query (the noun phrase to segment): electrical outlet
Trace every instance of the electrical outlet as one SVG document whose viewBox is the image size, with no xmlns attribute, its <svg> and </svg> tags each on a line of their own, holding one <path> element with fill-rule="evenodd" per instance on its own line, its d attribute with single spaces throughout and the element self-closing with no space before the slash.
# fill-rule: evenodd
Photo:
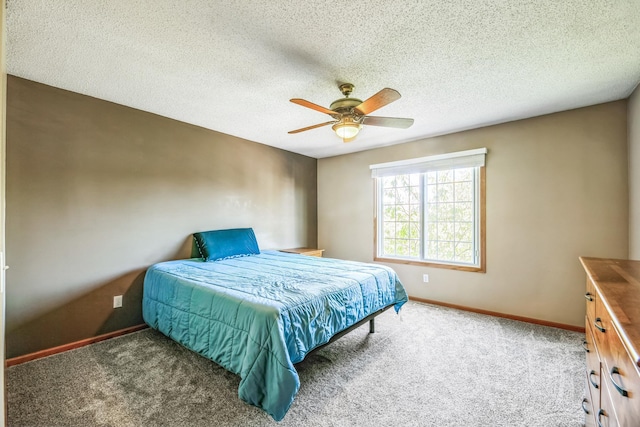
<svg viewBox="0 0 640 427">
<path fill-rule="evenodd" d="M 427 274 L 423 274 L 423 281 L 424 283 L 428 283 L 429 281 L 429 275 Z"/>
<path fill-rule="evenodd" d="M 121 308 L 123 303 L 123 296 L 121 295 L 117 295 L 119 296 L 114 296 L 113 301 L 113 308 Z"/>
</svg>

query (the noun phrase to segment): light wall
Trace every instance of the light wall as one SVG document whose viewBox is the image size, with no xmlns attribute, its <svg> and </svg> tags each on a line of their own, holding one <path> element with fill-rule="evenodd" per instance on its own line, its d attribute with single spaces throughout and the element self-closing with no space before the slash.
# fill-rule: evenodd
<svg viewBox="0 0 640 427">
<path fill-rule="evenodd" d="M 629 258 L 633 259 L 640 260 L 640 86 L 638 86 L 628 101 L 628 139 L 629 161 L 629 203 L 630 207 L 629 216 Z"/>
<path fill-rule="evenodd" d="M 316 159 L 240 139 L 108 102 L 9 76 L 7 116 L 7 261 L 11 268 L 7 272 L 7 357 L 13 357 L 91 337 L 141 323 L 141 293 L 144 270 L 154 262 L 191 256 L 193 231 L 253 226 L 261 249 L 316 245 L 316 209 Z M 124 295 L 124 308 L 112 309 L 113 295 Z"/>
<path fill-rule="evenodd" d="M 411 296 L 519 316 L 576 326 L 584 325 L 584 297 L 585 275 L 578 260 L 579 256 L 626 258 L 628 254 L 628 229 L 627 119 L 626 100 L 590 107 L 331 158 L 318 160 L 318 242 L 326 256 L 372 262 L 374 252 L 373 239 L 374 185 L 368 165 L 379 163 L 484 147 L 488 148 L 486 168 L 486 222 L 487 272 L 477 273 L 388 263 L 397 271 Z M 430 274 L 430 284 L 421 283 L 423 272 Z"/>
</svg>

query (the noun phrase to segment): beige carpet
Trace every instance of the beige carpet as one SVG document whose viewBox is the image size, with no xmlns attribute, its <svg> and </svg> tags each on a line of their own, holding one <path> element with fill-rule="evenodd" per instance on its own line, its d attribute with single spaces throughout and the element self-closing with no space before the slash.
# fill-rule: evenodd
<svg viewBox="0 0 640 427">
<path fill-rule="evenodd" d="M 581 426 L 584 419 L 581 407 L 584 385 L 584 355 L 581 345 L 582 334 L 411 302 L 397 316 L 391 309 L 377 318 L 375 334 L 368 334 L 368 325 L 362 326 L 299 364 L 301 389 L 285 419 L 277 424 L 266 413 L 239 400 L 237 393 L 239 378 L 152 330 L 146 330 L 47 358 L 9 368 L 6 372 L 9 426 L 287 426 L 509 426 Z"/>
</svg>

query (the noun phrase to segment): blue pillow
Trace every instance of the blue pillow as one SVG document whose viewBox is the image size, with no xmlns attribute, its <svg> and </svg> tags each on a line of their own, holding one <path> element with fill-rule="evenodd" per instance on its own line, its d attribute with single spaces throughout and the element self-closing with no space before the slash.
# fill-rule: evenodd
<svg viewBox="0 0 640 427">
<path fill-rule="evenodd" d="M 217 230 L 194 233 L 194 240 L 202 258 L 206 261 L 215 261 L 225 259 L 252 255 L 260 253 L 254 232 L 252 228 L 241 228 L 237 229 Z"/>
</svg>

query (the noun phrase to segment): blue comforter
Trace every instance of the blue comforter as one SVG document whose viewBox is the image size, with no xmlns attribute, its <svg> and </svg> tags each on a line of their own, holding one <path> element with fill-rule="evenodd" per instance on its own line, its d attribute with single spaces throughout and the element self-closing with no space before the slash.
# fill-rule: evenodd
<svg viewBox="0 0 640 427">
<path fill-rule="evenodd" d="M 386 266 L 284 253 L 275 251 L 264 251 L 257 255 L 211 262 L 194 259 L 164 262 L 151 266 L 145 275 L 143 296 L 143 317 L 146 323 L 188 348 L 201 354 L 241 377 L 238 394 L 241 399 L 266 411 L 276 420 L 282 420 L 301 385 L 294 364 L 303 360 L 309 351 L 327 342 L 334 335 L 384 307 L 394 304 L 397 312 L 407 300 L 407 295 L 395 272 Z"/>
</svg>

